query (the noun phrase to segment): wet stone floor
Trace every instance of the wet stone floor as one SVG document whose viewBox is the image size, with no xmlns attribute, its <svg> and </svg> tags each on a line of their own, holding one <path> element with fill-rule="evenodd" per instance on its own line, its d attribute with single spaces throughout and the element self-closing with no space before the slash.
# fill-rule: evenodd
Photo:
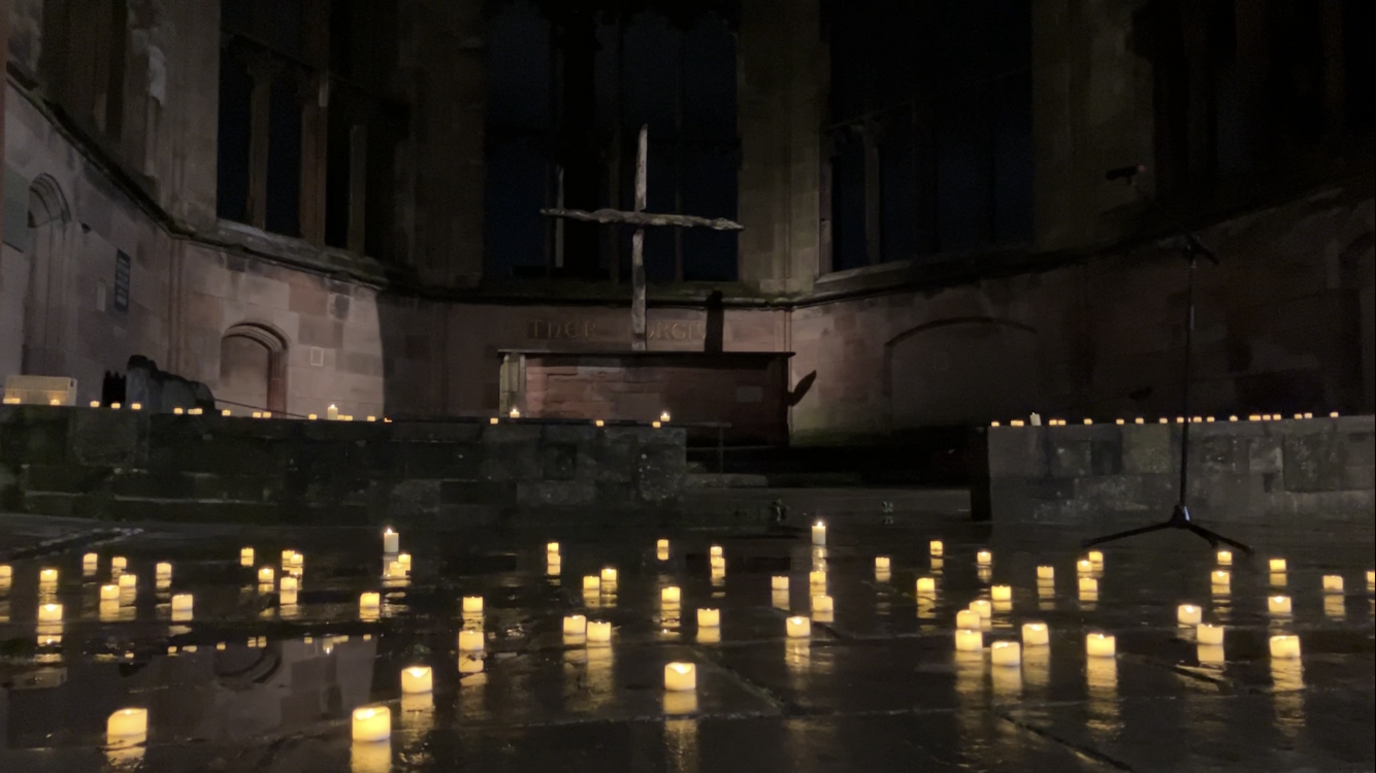
<svg viewBox="0 0 1376 773">
<path fill-rule="evenodd" d="M 1372 770 L 1374 669 L 1371 533 L 1321 535 L 1273 529 L 1261 535 L 1257 557 L 1236 556 L 1226 585 L 1212 581 L 1219 560 L 1208 545 L 1180 532 L 1104 547 L 1102 564 L 1089 566 L 1098 596 L 1081 594 L 1078 541 L 1054 530 L 1001 533 L 964 523 L 958 514 L 898 515 L 891 526 L 838 511 L 828 516 L 827 547 L 814 547 L 806 523 L 786 534 L 709 531 L 515 534 L 401 533 L 398 548 L 412 558 L 404 578 L 375 530 L 158 528 L 7 560 L 12 576 L 0 574 L 0 771 L 703 771 L 1155 771 Z M 991 600 L 979 650 L 956 651 L 956 614 L 978 599 Z M 353 710 L 367 705 L 390 711 L 389 741 L 353 742 Z M 1021 641 L 1024 622 L 1044 622 L 1050 644 L 1022 648 L 1020 666 L 996 665 L 992 644 Z M 1195 628 L 1178 625 L 1178 606 L 1188 602 L 1226 631 L 1222 647 L 1201 646 Z M 606 644 L 564 635 L 566 616 L 612 625 Z M 694 664 L 696 690 L 665 691 L 665 665 Z M 431 692 L 402 694 L 403 669 L 429 667 Z M 1270 636 L 1298 635 L 1300 658 L 1272 658 Z M 1114 657 L 1087 656 L 1087 633 L 1114 635 Z M 810 619 L 810 636 L 788 637 L 789 615 Z M 118 556 L 137 581 L 121 590 L 112 564 Z M 616 583 L 584 590 L 605 567 L 617 570 Z M 284 604 L 283 578 L 297 580 L 296 604 Z M 1291 614 L 1272 613 L 1271 598 L 1289 596 Z M 700 625 L 701 609 L 719 610 L 719 627 Z M 1343 577 L 1342 592 L 1324 592 L 1325 574 Z M 1287 559 L 1285 576 L 1270 573 L 1269 557 Z M 481 597 L 482 611 L 463 612 L 465 597 Z M 935 581 L 930 595 L 915 592 L 919 576 Z M 359 606 L 367 592 L 380 593 L 376 610 Z M 1039 565 L 1055 568 L 1052 582 L 1037 582 Z M 282 556 L 287 549 L 303 556 L 298 572 Z M 995 601 L 995 586 L 1009 586 L 1011 602 Z M 182 593 L 193 598 L 189 613 L 173 607 Z M 680 589 L 678 605 L 663 600 L 667 586 Z M 941 559 L 932 557 L 932 539 L 945 542 Z M 988 569 L 976 566 L 981 549 L 991 553 Z M 788 590 L 773 590 L 775 576 L 787 576 Z"/>
</svg>

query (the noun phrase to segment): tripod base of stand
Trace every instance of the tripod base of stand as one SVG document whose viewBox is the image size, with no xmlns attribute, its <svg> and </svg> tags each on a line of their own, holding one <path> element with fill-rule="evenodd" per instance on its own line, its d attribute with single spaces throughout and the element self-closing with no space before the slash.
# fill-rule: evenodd
<svg viewBox="0 0 1376 773">
<path fill-rule="evenodd" d="M 1232 547 L 1249 555 L 1253 552 L 1249 546 L 1221 535 L 1196 524 L 1192 520 L 1188 507 L 1182 503 L 1175 506 L 1171 516 L 1167 521 L 1147 526 L 1120 532 L 1083 541 L 1082 546 L 1086 548 L 1143 534 L 1168 529 L 1183 529 L 1191 532 L 1209 542 L 1212 547 L 1217 548 L 1220 544 Z"/>
</svg>

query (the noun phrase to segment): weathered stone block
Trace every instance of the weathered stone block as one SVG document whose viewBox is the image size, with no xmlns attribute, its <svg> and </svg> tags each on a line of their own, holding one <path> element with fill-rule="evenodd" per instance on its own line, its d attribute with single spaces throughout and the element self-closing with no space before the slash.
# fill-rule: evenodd
<svg viewBox="0 0 1376 773">
<path fill-rule="evenodd" d="M 146 462 L 147 418 L 134 411 L 76 410 L 71 419 L 69 452 L 71 460 L 79 464 L 96 466 L 133 467 Z"/>
<path fill-rule="evenodd" d="M 576 479 L 577 446 L 572 443 L 554 443 L 546 442 L 541 449 L 543 460 L 543 479 L 554 481 L 568 481 Z"/>
<path fill-rule="evenodd" d="M 1192 468 L 1196 466 L 1203 474 L 1238 475 L 1246 474 L 1249 468 L 1248 439 L 1224 435 L 1217 435 L 1195 438 L 1191 438 L 1189 450 Z"/>
<path fill-rule="evenodd" d="M 445 505 L 509 505 L 515 502 L 517 489 L 515 482 L 503 481 L 441 481 L 440 486 L 440 504 Z"/>
<path fill-rule="evenodd" d="M 407 477 L 467 480 L 478 480 L 481 476 L 482 463 L 485 447 L 476 443 L 404 443 L 391 446 L 396 450 L 396 457 L 403 465 L 392 470 Z"/>
<path fill-rule="evenodd" d="M 1049 465 L 1046 458 L 1042 432 L 1036 428 L 1025 427 L 989 428 L 987 435 L 989 467 L 991 476 L 996 478 L 1009 477 L 1040 478 L 1049 474 Z"/>
<path fill-rule="evenodd" d="M 1169 472 L 1172 467 L 1172 432 L 1168 425 L 1125 425 L 1123 435 L 1123 472 L 1129 474 L 1156 474 Z"/>
<path fill-rule="evenodd" d="M 24 490 L 34 492 L 88 494 L 107 490 L 115 474 L 112 467 L 94 467 L 65 464 L 53 465 L 30 464 L 21 468 L 22 472 L 20 478 Z"/>
<path fill-rule="evenodd" d="M 1091 440 L 1090 445 L 1092 474 L 1097 476 L 1106 475 L 1120 475 L 1123 471 L 1122 445 L 1120 436 L 1115 432 L 1111 437 Z"/>
<path fill-rule="evenodd" d="M 537 479 L 542 475 L 543 465 L 538 444 L 533 442 L 503 442 L 499 443 L 485 443 L 483 447 L 483 457 L 480 461 L 480 479 L 492 481 L 511 481 L 531 479 Z"/>
<path fill-rule="evenodd" d="M 639 449 L 637 445 L 610 442 L 604 437 L 591 444 L 579 445 L 576 463 L 576 475 L 581 479 L 612 482 L 630 482 L 634 480 L 636 468 L 635 460 L 639 453 Z"/>
<path fill-rule="evenodd" d="M 516 443 L 534 445 L 538 443 L 542 434 L 542 429 L 541 425 L 534 423 L 503 422 L 496 425 L 483 425 L 482 442 L 489 444 L 509 444 Z"/>
<path fill-rule="evenodd" d="M 1248 471 L 1253 474 L 1280 473 L 1284 468 L 1284 458 L 1282 441 L 1279 437 L 1267 436 L 1251 438 L 1248 448 Z"/>
<path fill-rule="evenodd" d="M 522 481 L 516 485 L 516 501 L 519 506 L 555 506 L 592 505 L 597 499 L 597 484 L 591 481 L 551 480 Z"/>
<path fill-rule="evenodd" d="M 443 483 L 436 480 L 405 480 L 394 483 L 390 490 L 387 502 L 387 516 L 398 518 L 412 518 L 423 513 L 432 514 L 438 510 L 443 502 Z"/>
<path fill-rule="evenodd" d="M 1284 463 L 1284 483 L 1286 491 L 1301 492 L 1335 491 L 1344 488 L 1347 444 L 1337 433 L 1294 434 L 1286 436 L 1283 443 Z"/>
<path fill-rule="evenodd" d="M 68 452 L 68 438 L 70 421 L 75 412 L 71 409 L 42 406 L 15 406 L 5 405 L 0 407 L 0 462 L 18 464 L 59 464 L 65 460 Z"/>
<path fill-rule="evenodd" d="M 398 442 L 469 443 L 475 443 L 481 439 L 483 431 L 482 425 L 476 422 L 396 422 L 389 425 L 392 439 Z"/>
<path fill-rule="evenodd" d="M 1053 478 L 1076 478 L 1091 475 L 1093 471 L 1092 450 L 1089 442 L 1057 438 L 1050 440 L 1050 473 Z"/>
<path fill-rule="evenodd" d="M 551 424 L 544 427 L 543 436 L 546 443 L 572 444 L 590 443 L 595 441 L 601 429 L 591 425 L 576 424 L 570 425 Z"/>
</svg>

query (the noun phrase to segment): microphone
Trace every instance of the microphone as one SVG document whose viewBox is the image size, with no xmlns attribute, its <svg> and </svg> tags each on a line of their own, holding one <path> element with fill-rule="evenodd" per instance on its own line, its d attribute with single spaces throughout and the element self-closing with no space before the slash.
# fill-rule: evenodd
<svg viewBox="0 0 1376 773">
<path fill-rule="evenodd" d="M 1123 179 L 1130 180 L 1138 174 L 1146 171 L 1145 165 L 1137 164 L 1136 165 L 1121 167 L 1108 170 L 1105 175 L 1105 180 L 1112 181 Z"/>
</svg>

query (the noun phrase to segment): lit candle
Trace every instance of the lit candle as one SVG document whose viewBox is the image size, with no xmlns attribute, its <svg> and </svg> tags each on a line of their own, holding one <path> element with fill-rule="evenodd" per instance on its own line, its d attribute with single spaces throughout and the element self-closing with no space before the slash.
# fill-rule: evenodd
<svg viewBox="0 0 1376 773">
<path fill-rule="evenodd" d="M 483 612 L 484 606 L 484 599 L 480 596 L 469 596 L 462 599 L 462 611 L 465 613 L 479 613 Z"/>
<path fill-rule="evenodd" d="M 83 556 L 83 568 L 89 571 L 93 570 L 97 567 L 99 558 L 97 553 L 88 553 Z"/>
<path fill-rule="evenodd" d="M 424 694 L 432 692 L 433 686 L 432 668 L 425 666 L 413 666 L 401 670 L 401 693 L 406 694 Z"/>
<path fill-rule="evenodd" d="M 1287 563 L 1285 558 L 1272 558 L 1269 562 L 1270 571 L 1274 573 L 1285 573 L 1287 570 Z"/>
<path fill-rule="evenodd" d="M 832 598 L 827 595 L 815 595 L 811 597 L 811 605 L 814 612 L 830 612 L 834 611 L 834 603 Z"/>
<path fill-rule="evenodd" d="M 1001 585 L 991 586 L 991 599 L 996 602 L 1004 602 L 1011 601 L 1012 597 L 1012 590 L 1011 586 Z"/>
<path fill-rule="evenodd" d="M 124 574 L 119 577 L 118 582 L 119 587 L 123 589 L 132 589 L 137 587 L 137 576 L 132 574 Z"/>
<path fill-rule="evenodd" d="M 771 586 L 772 590 L 780 591 L 787 591 L 789 588 L 789 580 L 788 576 L 780 575 L 776 575 L 771 578 Z"/>
<path fill-rule="evenodd" d="M 1223 566 L 1230 566 L 1233 562 L 1233 556 L 1231 551 L 1227 550 L 1219 550 L 1216 555 L 1218 565 Z"/>
<path fill-rule="evenodd" d="M 57 569 L 50 568 L 40 569 L 39 580 L 41 585 L 53 585 L 57 583 L 59 574 Z"/>
<path fill-rule="evenodd" d="M 1301 648 L 1298 636 L 1290 635 L 1275 635 L 1270 638 L 1269 645 L 1271 657 L 1275 659 L 1296 659 L 1301 657 Z"/>
<path fill-rule="evenodd" d="M 389 527 L 385 531 L 383 535 L 384 553 L 389 554 L 394 554 L 399 552 L 399 534 Z"/>
<path fill-rule="evenodd" d="M 0 564 L 0 581 L 7 583 L 12 580 L 13 574 L 13 568 L 7 564 Z"/>
<path fill-rule="evenodd" d="M 1048 566 L 1044 565 L 1037 567 L 1037 579 L 1042 580 L 1054 580 L 1055 574 L 1054 566 Z"/>
<path fill-rule="evenodd" d="M 560 551 L 560 543 L 556 542 L 548 542 L 547 545 L 547 554 L 558 554 Z"/>
<path fill-rule="evenodd" d="M 120 745 L 130 743 L 132 739 L 141 739 L 147 735 L 148 713 L 146 708 L 125 708 L 112 713 L 107 720 L 107 739 L 114 745 Z"/>
<path fill-rule="evenodd" d="M 1038 622 L 1027 622 L 1022 627 L 1022 642 L 1025 647 L 1049 646 L 1049 631 L 1046 624 Z"/>
<path fill-rule="evenodd" d="M 886 556 L 877 556 L 875 559 L 875 566 L 876 570 L 889 570 L 891 567 L 890 557 Z"/>
<path fill-rule="evenodd" d="M 265 566 L 259 569 L 258 574 L 258 580 L 260 584 L 270 584 L 274 583 L 275 573 L 273 568 Z"/>
<path fill-rule="evenodd" d="M 584 590 L 600 590 L 601 584 L 601 578 L 597 575 L 589 575 L 584 576 L 582 586 Z"/>
<path fill-rule="evenodd" d="M 165 562 L 160 562 L 155 565 L 155 577 L 159 579 L 170 579 L 172 574 L 172 564 Z"/>
<path fill-rule="evenodd" d="M 670 548 L 670 543 L 668 539 L 658 539 L 656 545 L 657 551 L 668 551 Z"/>
<path fill-rule="evenodd" d="M 980 599 L 970 602 L 969 609 L 979 614 L 982 619 L 988 619 L 992 617 L 992 604 L 987 600 Z"/>
<path fill-rule="evenodd" d="M 985 550 L 977 551 L 976 560 L 977 566 L 990 566 L 992 563 L 992 555 L 990 551 Z"/>
<path fill-rule="evenodd" d="M 1268 598 L 1268 610 L 1270 614 L 1277 615 L 1289 615 L 1292 611 L 1292 603 L 1290 598 L 1286 596 L 1272 596 Z"/>
<path fill-rule="evenodd" d="M 963 652 L 976 652 L 983 650 L 983 635 L 981 630 L 957 630 L 954 634 L 955 650 Z"/>
<path fill-rule="evenodd" d="M 1082 559 L 1076 562 L 1077 572 L 1080 574 L 1088 574 L 1093 572 L 1093 564 L 1087 559 Z"/>
<path fill-rule="evenodd" d="M 1114 657 L 1116 653 L 1116 638 L 1112 635 L 1097 633 L 1091 633 L 1086 636 L 1086 654 L 1090 657 Z"/>
<path fill-rule="evenodd" d="M 702 628 L 714 628 L 720 626 L 720 611 L 717 609 L 711 609 L 703 608 L 697 610 L 697 616 L 698 626 Z"/>
<path fill-rule="evenodd" d="M 391 712 L 388 706 L 367 706 L 354 709 L 352 716 L 352 741 L 371 743 L 389 740 L 391 731 Z"/>
<path fill-rule="evenodd" d="M 1197 659 L 1201 665 L 1223 666 L 1226 660 L 1224 647 L 1217 645 L 1210 645 L 1201 643 L 1197 647 Z"/>
<path fill-rule="evenodd" d="M 175 612 L 192 612 L 194 605 L 194 598 L 192 594 L 176 594 L 171 597 L 171 609 Z"/>
<path fill-rule="evenodd" d="M 1104 562 L 1104 554 L 1100 551 L 1095 550 L 1088 552 L 1087 557 L 1092 565 L 1102 565 Z"/>
<path fill-rule="evenodd" d="M 1224 626 L 1201 623 L 1196 627 L 1196 636 L 1198 644 L 1203 645 L 1222 645 L 1224 641 L 1224 634 L 1225 630 Z"/>
<path fill-rule="evenodd" d="M 1000 641 L 991 644 L 991 661 L 993 665 L 1008 667 L 1021 666 L 1021 646 L 1016 642 Z"/>
<path fill-rule="evenodd" d="M 661 589 L 661 600 L 663 604 L 676 605 L 680 603 L 681 597 L 681 592 L 679 587 L 675 586 L 669 586 Z"/>
<path fill-rule="evenodd" d="M 1080 577 L 1078 580 L 1078 586 L 1081 594 L 1098 594 L 1098 580 L 1092 577 Z"/>
<path fill-rule="evenodd" d="M 1182 625 L 1195 626 L 1199 625 L 1202 620 L 1202 611 L 1200 607 L 1189 604 L 1183 604 L 1178 606 L 1177 611 L 1177 617 L 1178 623 Z"/>
<path fill-rule="evenodd" d="M 809 576 L 810 584 L 813 586 L 825 586 L 827 579 L 827 572 L 820 570 L 815 570 L 810 572 Z"/>
<path fill-rule="evenodd" d="M 337 420 L 339 416 L 339 412 L 337 406 L 331 403 L 327 408 L 326 413 L 326 420 Z"/>
<path fill-rule="evenodd" d="M 1342 576 L 1338 575 L 1325 575 L 1322 580 L 1323 588 L 1324 592 L 1337 593 L 1342 593 L 1344 589 L 1344 581 Z"/>
<path fill-rule="evenodd" d="M 485 638 L 482 630 L 468 629 L 464 629 L 459 632 L 458 637 L 458 649 L 461 651 L 466 651 L 470 652 L 483 650 L 485 645 Z"/>
<path fill-rule="evenodd" d="M 375 611 L 379 609 L 381 597 L 378 592 L 365 592 L 360 595 L 359 606 L 361 610 L 368 610 Z"/>
<path fill-rule="evenodd" d="M 63 604 L 45 604 L 38 607 L 37 618 L 39 623 L 44 623 L 61 622 L 63 617 Z"/>
<path fill-rule="evenodd" d="M 720 575 L 724 575 L 726 568 L 726 558 L 719 556 L 714 556 L 709 558 L 710 568 L 714 576 Z"/>
<path fill-rule="evenodd" d="M 617 569 L 608 567 L 601 570 L 601 582 L 607 584 L 616 584 L 618 579 L 618 573 Z"/>
<path fill-rule="evenodd" d="M 823 522 L 819 521 L 812 526 L 812 544 L 820 546 L 826 545 L 826 527 Z"/>
<path fill-rule="evenodd" d="M 982 619 L 977 611 L 970 609 L 966 609 L 957 611 L 955 625 L 957 629 L 977 629 L 981 627 Z"/>
<path fill-rule="evenodd" d="M 709 555 L 712 557 L 721 557 L 724 555 L 722 546 L 716 545 L 712 545 L 709 549 Z"/>
<path fill-rule="evenodd" d="M 255 553 L 254 548 L 250 547 L 241 548 L 240 555 L 240 562 L 241 566 L 248 567 L 253 565 L 255 560 Z"/>
<path fill-rule="evenodd" d="M 933 556 L 940 556 L 944 555 L 944 543 L 940 540 L 932 540 L 929 545 L 930 555 Z"/>
<path fill-rule="evenodd" d="M 1366 580 L 1369 590 L 1376 586 L 1376 571 L 1368 570 L 1366 573 Z"/>
<path fill-rule="evenodd" d="M 385 576 L 389 578 L 405 578 L 408 574 L 407 567 L 398 561 L 392 561 L 387 563 L 386 573 Z"/>
<path fill-rule="evenodd" d="M 586 632 L 586 620 L 584 616 L 580 615 L 572 615 L 564 617 L 563 622 L 563 633 L 567 636 L 584 636 Z"/>
<path fill-rule="evenodd" d="M 1211 573 L 1211 582 L 1214 587 L 1225 587 L 1230 585 L 1231 581 L 1231 574 L 1229 570 L 1216 570 Z"/>
<path fill-rule="evenodd" d="M 790 638 L 805 638 L 811 636 L 811 622 L 809 618 L 800 616 L 794 616 L 786 619 L 786 635 Z"/>
<path fill-rule="evenodd" d="M 916 594 L 919 596 L 925 596 L 930 597 L 936 594 L 935 580 L 931 577 L 920 577 L 916 579 Z"/>
<path fill-rule="evenodd" d="M 107 584 L 101 586 L 99 593 L 99 599 L 102 601 L 118 601 L 119 597 L 119 586 L 114 584 Z"/>
<path fill-rule="evenodd" d="M 605 643 L 610 642 L 612 631 L 612 626 L 610 622 L 606 621 L 588 621 L 586 627 L 586 638 L 589 643 Z M 701 615 L 699 615 L 699 623 L 701 626 Z"/>
<path fill-rule="evenodd" d="M 691 663 L 674 662 L 666 665 L 664 671 L 664 686 L 667 691 L 676 692 L 687 692 L 696 690 L 696 672 L 695 665 Z"/>
</svg>

